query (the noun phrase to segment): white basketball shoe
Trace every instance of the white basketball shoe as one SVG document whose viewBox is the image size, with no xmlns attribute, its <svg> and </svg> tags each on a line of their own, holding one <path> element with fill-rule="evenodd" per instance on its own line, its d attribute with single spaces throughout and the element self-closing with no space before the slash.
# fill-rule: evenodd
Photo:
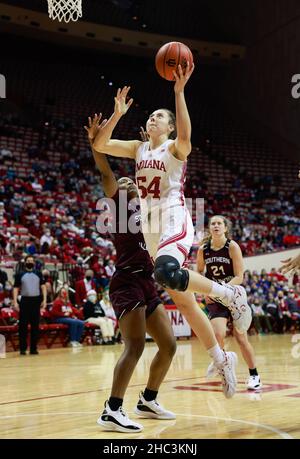
<svg viewBox="0 0 300 459">
<path fill-rule="evenodd" d="M 238 285 L 234 285 L 224 284 L 224 286 L 232 291 L 233 297 L 230 298 L 231 295 L 216 299 L 223 304 L 230 310 L 233 320 L 233 324 L 238 332 L 242 334 L 246 332 L 249 328 L 251 324 L 252 318 L 252 314 L 251 309 L 247 302 L 247 296 L 246 291 L 243 286 Z"/>
<path fill-rule="evenodd" d="M 140 417 L 147 418 L 151 418 L 165 420 L 171 420 L 176 418 L 176 414 L 172 412 L 165 409 L 161 404 L 156 401 L 158 400 L 146 401 L 142 393 L 142 391 L 139 396 L 139 400 L 134 410 L 135 414 L 139 415 Z"/>
<path fill-rule="evenodd" d="M 235 352 L 224 352 L 224 359 L 223 363 L 217 366 L 213 361 L 210 365 L 207 370 L 207 374 L 206 375 L 208 379 L 214 376 L 219 375 L 221 378 L 223 393 L 226 398 L 232 398 L 236 391 L 237 384 L 237 380 L 235 370 L 238 360 L 237 356 Z"/>
<path fill-rule="evenodd" d="M 97 424 L 101 426 L 106 430 L 111 431 L 115 431 L 127 433 L 137 433 L 143 430 L 143 426 L 129 419 L 127 415 L 123 410 L 122 407 L 115 411 L 111 410 L 109 406 L 108 401 L 106 401 L 104 406 L 104 410 L 101 415 L 98 419 Z"/>
</svg>

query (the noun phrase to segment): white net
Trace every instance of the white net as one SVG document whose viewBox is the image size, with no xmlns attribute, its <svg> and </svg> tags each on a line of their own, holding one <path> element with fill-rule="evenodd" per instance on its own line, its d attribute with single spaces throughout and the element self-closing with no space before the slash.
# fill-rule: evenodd
<svg viewBox="0 0 300 459">
<path fill-rule="evenodd" d="M 82 0 L 48 0 L 48 9 L 49 17 L 54 20 L 57 19 L 61 22 L 63 21 L 67 23 L 70 21 L 77 21 L 82 15 Z"/>
</svg>

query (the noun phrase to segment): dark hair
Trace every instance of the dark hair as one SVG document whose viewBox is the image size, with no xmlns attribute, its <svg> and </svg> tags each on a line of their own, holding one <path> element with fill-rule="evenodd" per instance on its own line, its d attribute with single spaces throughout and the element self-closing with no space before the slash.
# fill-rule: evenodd
<svg viewBox="0 0 300 459">
<path fill-rule="evenodd" d="M 32 258 L 35 262 L 34 258 L 35 257 L 31 255 L 27 255 L 24 260 L 26 264 L 27 259 L 30 258 Z"/>
<path fill-rule="evenodd" d="M 173 139 L 172 140 L 176 139 L 177 135 L 176 124 L 176 117 L 174 113 L 171 110 L 164 108 L 160 110 L 162 110 L 166 111 L 169 117 L 169 124 L 173 126 L 174 128 L 174 129 L 169 135 L 169 139 Z"/>
<path fill-rule="evenodd" d="M 221 215 L 213 215 L 213 216 L 209 218 L 208 227 L 209 227 L 213 218 L 217 217 L 222 219 L 227 230 L 226 229 L 225 233 L 226 238 L 231 238 L 231 232 L 232 224 L 230 220 L 225 217 Z M 206 243 L 212 239 L 211 233 L 207 232 L 201 242 L 200 245 L 202 245 Z"/>
</svg>

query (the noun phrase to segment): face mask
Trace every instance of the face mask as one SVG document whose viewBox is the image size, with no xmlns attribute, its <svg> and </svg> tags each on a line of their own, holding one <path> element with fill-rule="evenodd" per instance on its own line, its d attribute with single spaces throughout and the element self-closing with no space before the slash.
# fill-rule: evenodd
<svg viewBox="0 0 300 459">
<path fill-rule="evenodd" d="M 86 276 L 86 280 L 89 281 L 91 281 L 92 277 L 90 276 Z"/>
<path fill-rule="evenodd" d="M 97 296 L 95 295 L 90 295 L 88 298 L 88 300 L 92 302 L 92 303 L 96 303 L 97 299 Z"/>
<path fill-rule="evenodd" d="M 34 266 L 34 264 L 32 263 L 26 263 L 25 265 L 27 269 L 32 269 Z"/>
</svg>

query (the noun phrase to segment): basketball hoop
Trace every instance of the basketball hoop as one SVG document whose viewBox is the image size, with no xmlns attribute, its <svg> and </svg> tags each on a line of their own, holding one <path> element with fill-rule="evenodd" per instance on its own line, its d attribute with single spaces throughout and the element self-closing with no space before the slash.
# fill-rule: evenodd
<svg viewBox="0 0 300 459">
<path fill-rule="evenodd" d="M 67 23 L 71 20 L 76 22 L 82 15 L 82 0 L 48 0 L 48 9 L 49 17 L 54 20 L 57 19 L 61 22 L 64 21 Z"/>
</svg>

